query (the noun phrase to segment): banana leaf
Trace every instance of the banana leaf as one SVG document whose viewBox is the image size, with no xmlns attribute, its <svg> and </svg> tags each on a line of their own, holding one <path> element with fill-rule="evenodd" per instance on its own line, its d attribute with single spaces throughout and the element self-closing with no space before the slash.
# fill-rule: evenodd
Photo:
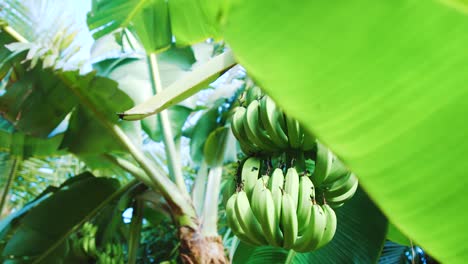
<svg viewBox="0 0 468 264">
<path fill-rule="evenodd" d="M 2 256 L 11 258 L 22 259 L 28 258 L 34 260 L 40 256 L 44 257 L 43 254 L 53 252 L 57 242 L 65 236 L 67 236 L 72 229 L 110 197 L 118 190 L 119 183 L 114 179 L 106 178 L 82 177 L 79 174 L 77 179 L 70 180 L 70 183 L 65 182 L 59 190 L 55 191 L 52 195 L 46 196 L 42 199 L 35 200 L 40 204 L 32 203 L 34 207 L 28 210 L 26 214 L 19 219 L 18 226 L 10 236 L 2 252 Z M 56 254 L 64 257 L 66 254 Z M 90 174 L 84 173 L 85 176 Z"/>
<path fill-rule="evenodd" d="M 464 189 L 468 184 L 467 169 L 468 144 L 465 139 L 468 132 L 466 117 L 468 110 L 468 62 L 467 41 L 468 15 L 455 5 L 444 5 L 446 1 L 380 0 L 320 1 L 294 3 L 283 1 L 229 1 L 233 4 L 228 11 L 224 35 L 239 62 L 288 114 L 298 119 L 318 138 L 328 146 L 358 175 L 363 187 L 396 227 L 443 263 L 465 263 L 468 258 L 468 226 Z M 454 3 L 463 3 L 467 1 L 448 1 Z"/>
</svg>

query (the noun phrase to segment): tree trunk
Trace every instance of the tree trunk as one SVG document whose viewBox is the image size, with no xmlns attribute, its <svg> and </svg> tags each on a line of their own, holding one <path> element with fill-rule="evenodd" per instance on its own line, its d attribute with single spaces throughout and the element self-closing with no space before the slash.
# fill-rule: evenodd
<svg viewBox="0 0 468 264">
<path fill-rule="evenodd" d="M 180 251 L 180 255 L 183 262 L 189 264 L 226 264 L 230 262 L 226 257 L 223 246 L 222 241 L 220 236 L 212 237 L 207 237 L 203 236 L 200 229 L 194 229 L 190 227 L 186 226 L 179 227 L 179 235 L 181 243 Z"/>
</svg>

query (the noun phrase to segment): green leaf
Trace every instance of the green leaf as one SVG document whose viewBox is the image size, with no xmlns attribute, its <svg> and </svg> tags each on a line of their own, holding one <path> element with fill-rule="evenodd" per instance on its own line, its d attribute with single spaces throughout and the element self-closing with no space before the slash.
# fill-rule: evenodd
<svg viewBox="0 0 468 264">
<path fill-rule="evenodd" d="M 223 73 L 235 65 L 235 61 L 230 50 L 213 58 L 206 63 L 194 69 L 191 73 L 186 75 L 182 78 L 163 90 L 162 92 L 154 96 L 143 103 L 136 106 L 120 114 L 120 117 L 126 120 L 137 120 L 142 119 L 148 116 L 156 114 L 167 108 L 176 104 L 191 96 L 202 89 L 207 87 L 208 84 L 213 81 Z"/>
<path fill-rule="evenodd" d="M 354 197 L 342 207 L 336 210 L 337 218 L 337 230 L 333 239 L 329 244 L 318 250 L 307 253 L 297 253 L 293 259 L 293 263 L 297 264 L 308 263 L 376 263 L 384 243 L 387 226 L 387 220 L 364 192 L 359 188 Z M 267 247 L 254 247 L 241 243 L 237 249 L 233 259 L 233 264 L 240 263 L 277 263 L 285 263 L 288 254 L 287 250 L 281 248 Z"/>
<path fill-rule="evenodd" d="M 399 244 L 407 246 L 411 246 L 411 242 L 408 238 L 408 237 L 401 233 L 401 232 L 394 224 L 390 223 L 389 223 L 387 235 L 387 239 Z"/>
<path fill-rule="evenodd" d="M 94 64 L 93 67 L 98 71 L 99 75 L 110 78 L 119 83 L 119 88 L 126 92 L 134 101 L 137 105 L 153 95 L 150 80 L 147 60 L 136 57 L 118 57 L 104 60 Z M 187 74 L 195 60 L 194 54 L 190 47 L 181 49 L 177 48 L 172 48 L 157 55 L 162 85 L 166 87 Z"/>
<path fill-rule="evenodd" d="M 218 111 L 217 106 L 215 106 L 204 113 L 197 122 L 191 131 L 190 139 L 190 156 L 194 162 L 199 163 L 203 161 L 204 148 L 206 140 L 210 133 L 218 127 L 218 125 L 216 121 L 218 117 Z"/>
<path fill-rule="evenodd" d="M 350 0 L 346 1 L 307 1 L 300 5 L 277 1 L 239 1 L 230 10 L 224 32 L 226 40 L 235 53 L 238 60 L 261 86 L 292 116 L 298 119 L 341 158 L 358 176 L 369 195 L 398 228 L 443 263 L 464 263 L 468 256 L 468 229 L 464 187 L 468 185 L 468 163 L 461 161 L 468 153 L 466 114 L 468 110 L 468 65 L 467 40 L 468 16 L 437 1 Z"/>
<path fill-rule="evenodd" d="M 46 156 L 50 156 L 60 154 L 64 151 L 59 151 L 59 147 L 61 142 L 63 138 L 63 134 L 59 134 L 53 137 L 45 139 L 26 135 L 20 132 L 15 132 L 11 133 L 0 128 L 0 151 L 8 152 L 13 155 L 19 155 L 26 159 L 27 158 L 33 156 L 37 157 Z M 0 122 L 5 121 L 0 116 Z"/>
<path fill-rule="evenodd" d="M 168 109 L 168 114 L 171 121 L 171 130 L 173 133 L 175 138 L 180 137 L 182 133 L 182 129 L 187 119 L 192 112 L 192 109 L 179 105 L 175 105 Z M 159 118 L 155 117 L 149 117 L 143 121 L 150 119 L 154 119 L 154 122 L 142 122 L 143 128 L 146 133 L 155 141 L 159 142 L 163 140 L 161 127 L 160 125 Z"/>
<path fill-rule="evenodd" d="M 14 58 L 21 55 L 24 55 L 24 52 L 18 54 L 11 51 L 9 49 L 3 48 L 5 45 L 18 41 L 12 36 L 6 32 L 6 27 L 0 27 L 0 48 L 0 62 L 0 79 L 3 79 L 9 72 L 10 68 L 14 67 L 12 66 L 18 66 L 15 64 L 19 64 L 19 61 Z"/>
<path fill-rule="evenodd" d="M 117 123 L 118 119 L 116 113 L 133 106 L 133 102 L 125 93 L 118 89 L 115 82 L 107 78 L 96 76 L 95 71 L 81 76 L 78 71 L 64 71 L 41 67 L 40 63 L 30 70 L 24 71 L 31 62 L 27 62 L 15 69 L 22 73 L 17 80 L 9 80 L 6 91 L 0 98 L 0 110 L 6 119 L 10 121 L 19 131 L 29 135 L 34 135 L 40 137 L 47 137 L 77 105 L 81 105 L 72 114 L 70 129 L 66 132 L 61 146 L 73 152 L 78 153 L 94 152 L 99 153 L 119 149 L 112 135 L 102 129 L 108 123 Z M 140 134 L 138 124 L 126 122 L 123 126 L 125 131 L 138 143 Z M 90 140 L 84 141 L 79 139 L 90 135 Z M 20 56 L 14 60 L 21 60 Z"/>
<path fill-rule="evenodd" d="M 83 107 L 77 107 L 71 116 L 69 126 L 62 141 L 61 148 L 64 148 L 73 153 L 81 155 L 108 153 L 114 151 L 122 151 L 126 149 L 118 143 L 118 139 L 106 129 L 107 128 Z M 120 124 L 129 135 L 132 135 L 131 138 L 135 145 L 141 145 L 141 140 L 139 124 L 134 122 L 120 122 Z"/>
<path fill-rule="evenodd" d="M 172 43 L 172 37 L 170 25 L 168 5 L 166 0 L 151 0 L 133 19 L 133 27 L 147 54 L 159 52 L 168 49 Z"/>
<path fill-rule="evenodd" d="M 78 102 L 78 100 L 60 79 L 56 76 L 54 71 L 50 69 L 44 69 L 39 65 L 27 72 L 21 78 L 7 87 L 6 93 L 0 96 L 0 112 L 2 112 L 5 119 L 9 120 L 19 130 L 29 135 L 33 135 L 39 137 L 47 137 L 59 124 Z"/>
<path fill-rule="evenodd" d="M 117 202 L 118 201 L 114 200 L 105 207 L 101 211 L 95 220 L 95 225 L 98 226 L 98 229 L 95 237 L 97 247 L 103 246 L 114 241 L 119 238 L 118 229 L 122 227 L 123 224 L 122 213 L 117 206 Z"/>
<path fill-rule="evenodd" d="M 96 178 L 92 177 L 70 184 L 66 188 L 62 188 L 33 208 L 21 220 L 20 225 L 16 231 L 8 241 L 2 253 L 3 256 L 36 256 L 41 255 L 71 230 L 110 196 L 117 191 L 119 183 L 116 180 L 107 178 Z"/>
<path fill-rule="evenodd" d="M 94 30 L 93 37 L 97 39 L 119 28 L 126 28 L 131 23 L 135 16 L 139 14 L 148 4 L 149 0 L 109 0 L 105 1 L 99 0 L 92 0 L 92 8 L 87 17 L 88 26 L 90 30 Z"/>
<path fill-rule="evenodd" d="M 154 208 L 146 207 L 144 209 L 143 216 L 149 223 L 155 227 L 156 227 L 160 226 L 163 221 L 169 219 L 167 212 L 163 212 L 162 210 L 155 210 Z"/>
<path fill-rule="evenodd" d="M 43 201 L 45 199 L 49 197 L 47 194 L 51 194 L 49 192 L 47 193 L 43 193 L 36 199 L 28 203 L 22 208 L 10 214 L 6 217 L 0 221 L 0 239 L 5 239 L 5 235 L 12 229 L 14 225 L 17 225 L 16 221 L 17 221 L 24 216 L 33 208 Z"/>
<path fill-rule="evenodd" d="M 209 38 L 220 38 L 220 28 L 218 23 L 223 17 L 221 12 L 222 2 L 205 0 L 192 1 L 180 0 L 172 0 L 168 1 L 156 0 L 92 0 L 92 10 L 88 14 L 87 20 L 88 26 L 94 32 L 93 35 L 96 39 L 108 34 L 117 29 L 132 26 L 136 29 L 141 40 L 147 50 L 154 50 L 159 49 L 174 37 L 177 46 L 185 46 L 205 40 Z"/>
<path fill-rule="evenodd" d="M 463 12 L 468 13 L 468 1 L 466 0 L 440 0 L 440 1 L 445 3 L 452 7 L 453 7 Z"/>
<path fill-rule="evenodd" d="M 116 112 L 127 107 L 134 104 L 133 103 L 130 97 L 119 89 L 116 82 L 107 78 L 96 76 L 96 72 L 92 72 L 85 75 L 81 75 L 75 71 L 60 71 L 55 74 L 67 84 L 67 88 L 73 92 L 76 98 L 80 99 L 80 103 L 90 110 L 100 113 L 104 119 L 108 120 L 114 123 L 117 123 L 118 119 Z"/>
<path fill-rule="evenodd" d="M 171 23 L 171 28 L 177 44 L 179 46 L 184 46 L 203 41 L 209 38 L 220 38 L 220 29 L 217 21 L 220 15 L 222 3 L 222 1 L 199 0 L 195 1 L 179 0 L 168 0 Z"/>
</svg>

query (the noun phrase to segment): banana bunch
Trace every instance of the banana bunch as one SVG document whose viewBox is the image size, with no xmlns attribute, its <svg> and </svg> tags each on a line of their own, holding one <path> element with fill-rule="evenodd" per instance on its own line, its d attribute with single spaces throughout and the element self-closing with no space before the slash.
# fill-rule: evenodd
<svg viewBox="0 0 468 264">
<path fill-rule="evenodd" d="M 298 121 L 284 114 L 282 110 L 278 107 L 272 99 L 265 95 L 259 95 L 255 91 L 253 96 L 249 96 L 249 92 L 256 89 L 248 89 L 245 102 L 247 106 L 239 106 L 235 108 L 232 117 L 231 127 L 234 135 L 238 141 L 243 152 L 249 155 L 260 153 L 261 154 L 270 153 L 268 154 L 277 153 L 290 149 L 300 149 L 306 151 L 315 148 L 315 139 L 302 128 Z"/>
<path fill-rule="evenodd" d="M 124 253 L 122 248 L 120 244 L 114 244 L 107 243 L 104 250 L 98 254 L 97 259 L 97 264 L 124 264 Z"/>
<path fill-rule="evenodd" d="M 84 259 L 90 259 L 97 260 L 96 264 L 97 263 L 102 264 L 124 264 L 124 253 L 122 248 L 120 244 L 107 243 L 103 249 L 99 249 L 97 248 L 95 239 L 98 228 L 97 226 L 89 222 L 85 222 L 81 228 L 80 233 L 80 237 L 73 241 L 72 248 L 76 256 L 80 257 Z"/>
<path fill-rule="evenodd" d="M 90 222 L 85 222 L 81 228 L 80 232 L 80 236 L 76 238 L 72 245 L 72 249 L 76 256 L 80 256 L 85 258 L 90 257 L 95 257 L 98 251 L 96 245 L 95 238 L 97 231 L 98 227 Z"/>
<path fill-rule="evenodd" d="M 334 210 L 326 203 L 321 205 L 316 202 L 314 185 L 308 175 L 300 176 L 295 167 L 288 168 L 286 174 L 279 168 L 275 169 L 271 175 L 261 175 L 260 167 L 263 161 L 255 157 L 250 157 L 243 164 L 241 176 L 242 185 L 229 199 L 226 205 L 227 223 L 237 237 L 247 243 L 254 245 L 268 245 L 292 249 L 299 252 L 311 251 L 321 247 L 331 241 L 336 230 L 337 220 Z"/>
<path fill-rule="evenodd" d="M 236 182 L 228 180 L 223 189 L 223 197 L 229 197 L 225 203 L 228 226 L 239 239 L 252 245 L 269 245 L 302 252 L 308 252 L 324 246 L 333 239 L 337 226 L 337 219 L 334 209 L 341 206 L 354 195 L 358 187 L 358 180 L 331 151 L 307 133 L 298 121 L 285 114 L 272 99 L 262 93 L 258 87 L 254 86 L 246 90 L 240 101 L 241 105 L 235 108 L 232 116 L 231 127 L 234 135 L 237 139 L 242 150 L 248 156 L 238 168 Z M 273 159 L 278 165 L 273 169 Z M 309 167 L 310 161 L 314 165 Z"/>
</svg>

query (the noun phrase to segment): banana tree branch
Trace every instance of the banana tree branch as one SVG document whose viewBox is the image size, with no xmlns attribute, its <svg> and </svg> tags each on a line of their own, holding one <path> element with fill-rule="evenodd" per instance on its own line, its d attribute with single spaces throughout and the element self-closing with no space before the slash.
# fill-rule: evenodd
<svg viewBox="0 0 468 264">
<path fill-rule="evenodd" d="M 188 196 L 188 194 L 183 175 L 180 160 L 176 148 L 174 140 L 174 135 L 172 130 L 169 116 L 167 109 L 158 114 L 159 121 L 163 135 L 163 139 L 166 151 L 166 155 L 168 163 L 169 171 L 174 180 L 176 184 L 182 192 Z M 148 55 L 148 62 L 153 90 L 153 94 L 161 93 L 163 90 L 160 77 L 156 53 L 152 53 Z"/>
<path fill-rule="evenodd" d="M 205 236 L 209 237 L 213 237 L 218 235 L 217 229 L 218 213 L 218 207 L 220 191 L 224 158 L 228 146 L 231 140 L 235 140 L 233 136 L 228 133 L 224 133 L 224 135 L 219 142 L 219 158 L 217 164 L 213 164 L 209 171 L 208 176 L 208 182 L 207 182 L 205 199 L 203 208 L 202 227 L 202 232 Z"/>
<path fill-rule="evenodd" d="M 208 176 L 208 167 L 205 161 L 203 160 L 201 165 L 197 173 L 192 193 L 192 200 L 195 208 L 198 215 L 202 215 L 203 208 L 205 195 L 206 191 L 206 184 Z"/>
<path fill-rule="evenodd" d="M 221 165 L 216 167 L 213 167 L 209 170 L 207 187 L 206 188 L 206 192 L 205 201 L 203 209 L 203 218 L 202 232 L 205 236 L 210 237 L 218 236 L 217 224 L 218 216 L 218 199 L 220 191 L 220 186 L 223 166 Z"/>
<path fill-rule="evenodd" d="M 176 217 L 181 217 L 177 219 L 181 225 L 187 225 L 196 228 L 196 223 L 192 220 L 196 218 L 196 213 L 188 197 L 182 193 L 180 189 L 168 178 L 161 174 L 161 172 L 157 171 L 143 153 L 133 143 L 123 131 L 117 125 L 113 125 L 112 130 L 125 146 L 146 173 L 151 176 L 152 181 L 157 189 L 169 203 Z"/>
<path fill-rule="evenodd" d="M 103 157 L 114 164 L 118 166 L 124 170 L 128 172 L 148 186 L 151 186 L 152 184 L 151 180 L 143 170 L 135 165 L 129 161 L 125 159 L 113 156 L 109 154 L 104 154 Z"/>
</svg>

